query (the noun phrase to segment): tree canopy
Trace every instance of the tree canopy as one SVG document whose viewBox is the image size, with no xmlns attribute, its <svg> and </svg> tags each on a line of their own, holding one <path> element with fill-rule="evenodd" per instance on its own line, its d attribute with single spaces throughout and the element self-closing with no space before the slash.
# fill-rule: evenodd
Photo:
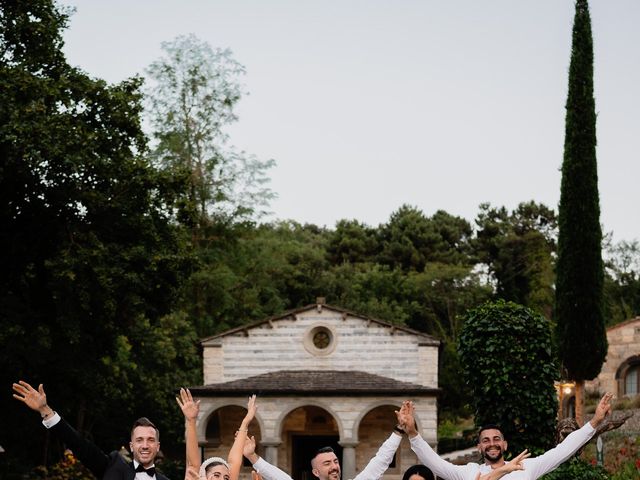
<svg viewBox="0 0 640 480">
<path fill-rule="evenodd" d="M 226 127 L 237 120 L 234 108 L 244 92 L 240 79 L 246 69 L 234 59 L 229 49 L 215 49 L 192 34 L 178 37 L 161 45 L 165 55 L 152 63 L 147 70 L 151 85 L 147 90 L 148 117 L 152 126 L 154 141 L 153 157 L 159 166 L 167 172 L 188 175 L 188 189 L 176 204 L 181 221 L 192 228 L 196 238 L 201 239 L 208 236 L 206 228 L 212 223 L 243 220 L 259 217 L 274 194 L 266 185 L 268 178 L 265 172 L 275 164 L 273 160 L 261 161 L 253 155 L 237 151 L 227 145 Z"/>
<path fill-rule="evenodd" d="M 0 291 L 0 357 L 3 386 L 19 379 L 45 384 L 52 403 L 81 430 L 92 430 L 107 438 L 120 440 L 134 413 L 142 409 L 150 416 L 166 413 L 167 397 L 176 385 L 195 378 L 198 370 L 194 330 L 184 319 L 170 315 L 181 286 L 194 264 L 185 235 L 171 220 L 170 211 L 179 183 L 154 168 L 145 158 L 146 140 L 140 126 L 141 105 L 140 79 L 136 78 L 111 86 L 68 65 L 60 49 L 68 14 L 49 0 L 27 2 L 2 2 L 0 45 L 4 53 L 0 61 L 0 150 L 3 161 L 0 169 L 1 275 Z M 0 441 L 4 445 L 32 443 L 16 455 L 37 457 L 40 435 L 27 435 L 24 424 L 34 424 L 7 394 L 0 401 L 3 411 L 17 412 L 4 420 Z"/>
</svg>

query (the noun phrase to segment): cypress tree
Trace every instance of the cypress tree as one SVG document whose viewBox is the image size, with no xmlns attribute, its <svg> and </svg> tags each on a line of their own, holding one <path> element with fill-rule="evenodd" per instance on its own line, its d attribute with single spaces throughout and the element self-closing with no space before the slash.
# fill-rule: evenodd
<svg viewBox="0 0 640 480">
<path fill-rule="evenodd" d="M 576 382 L 576 418 L 581 419 L 582 387 L 583 381 L 595 378 L 600 371 L 607 352 L 607 344 L 603 311 L 603 264 L 601 252 L 602 233 L 599 218 L 600 214 L 597 178 L 596 143 L 596 117 L 593 90 L 593 44 L 589 11 L 587 0 L 577 0 L 575 8 L 565 127 L 565 138 L 559 211 L 559 229 L 556 286 L 556 307 L 557 335 L 560 359 L 566 376 Z"/>
</svg>

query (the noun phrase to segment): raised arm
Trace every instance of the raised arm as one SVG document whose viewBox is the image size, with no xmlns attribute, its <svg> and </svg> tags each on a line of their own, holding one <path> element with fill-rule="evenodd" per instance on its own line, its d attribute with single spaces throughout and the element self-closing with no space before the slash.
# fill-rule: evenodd
<svg viewBox="0 0 640 480">
<path fill-rule="evenodd" d="M 393 460 L 394 455 L 402 440 L 402 433 L 394 429 L 390 436 L 385 440 L 378 450 L 376 454 L 368 463 L 362 471 L 355 476 L 353 480 L 377 480 L 381 478 Z"/>
<path fill-rule="evenodd" d="M 256 444 L 255 437 L 251 436 L 246 439 L 243 451 L 244 456 L 252 463 L 253 467 L 258 473 L 261 478 L 265 480 L 292 480 L 288 474 L 277 467 L 267 462 L 255 453 Z"/>
<path fill-rule="evenodd" d="M 570 458 L 585 444 L 593 437 L 596 427 L 611 413 L 611 393 L 605 393 L 598 405 L 591 421 L 586 423 L 579 429 L 571 433 L 560 443 L 554 448 L 549 450 L 542 455 L 527 460 L 525 465 L 530 478 L 535 479 L 553 470 Z"/>
<path fill-rule="evenodd" d="M 198 445 L 196 423 L 199 410 L 200 401 L 194 401 L 191 392 L 187 389 L 181 388 L 178 396 L 176 396 L 176 400 L 184 415 L 185 419 L 185 432 L 186 454 L 187 467 L 192 466 L 196 468 L 196 472 L 200 467 L 201 463 L 201 457 Z"/>
<path fill-rule="evenodd" d="M 480 467 L 476 464 L 472 463 L 462 466 L 455 465 L 441 458 L 417 432 L 414 415 L 415 408 L 413 402 L 408 401 L 403 403 L 404 408 L 400 410 L 399 418 L 400 424 L 407 434 L 411 443 L 411 447 L 421 463 L 430 469 L 435 474 L 439 477 L 445 480 L 475 480 Z"/>
<path fill-rule="evenodd" d="M 243 453 L 245 443 L 248 437 L 248 431 L 250 423 L 254 418 L 257 410 L 256 395 L 253 395 L 249 397 L 247 405 L 247 412 L 241 423 L 241 424 L 236 433 L 233 445 L 228 455 L 228 461 L 230 468 L 230 480 L 237 480 L 239 476 L 242 465 Z"/>
<path fill-rule="evenodd" d="M 109 456 L 98 447 L 85 439 L 52 409 L 47 405 L 47 398 L 42 383 L 36 389 L 26 382 L 21 380 L 13 385 L 13 397 L 41 415 L 44 426 L 63 442 L 66 446 L 72 450 L 77 458 L 98 478 L 102 478 L 110 462 Z"/>
</svg>

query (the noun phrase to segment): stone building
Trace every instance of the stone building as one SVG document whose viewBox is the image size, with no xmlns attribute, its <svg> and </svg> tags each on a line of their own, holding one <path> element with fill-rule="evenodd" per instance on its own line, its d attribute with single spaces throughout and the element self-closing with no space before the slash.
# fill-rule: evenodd
<svg viewBox="0 0 640 480">
<path fill-rule="evenodd" d="M 607 329 L 608 350 L 606 360 L 602 367 L 601 372 L 595 380 L 586 383 L 586 388 L 598 391 L 602 393 L 608 391 L 612 392 L 619 398 L 636 396 L 640 394 L 640 317 L 636 317 L 613 326 Z"/>
<path fill-rule="evenodd" d="M 233 441 L 234 433 L 246 411 L 246 397 L 255 392 L 258 396 L 258 412 L 250 431 L 258 443 L 258 454 L 289 473 L 296 480 L 312 480 L 309 462 L 315 451 L 322 446 L 332 445 L 341 459 L 343 479 L 353 478 L 375 454 L 378 448 L 391 433 L 396 421 L 395 412 L 406 398 L 416 401 L 416 420 L 423 437 L 432 444 L 436 444 L 439 341 L 426 334 L 354 313 L 338 307 L 325 305 L 320 298 L 317 303 L 202 339 L 204 385 L 190 389 L 201 402 L 198 429 L 199 442 L 205 456 L 226 456 Z M 417 461 L 405 438 L 384 478 L 399 479 L 406 468 Z M 250 464 L 246 464 L 242 476 L 249 479 Z"/>
</svg>

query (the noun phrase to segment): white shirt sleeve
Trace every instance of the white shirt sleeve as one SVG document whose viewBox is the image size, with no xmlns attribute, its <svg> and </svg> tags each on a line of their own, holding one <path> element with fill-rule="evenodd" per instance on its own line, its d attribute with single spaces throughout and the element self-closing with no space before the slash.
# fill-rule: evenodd
<svg viewBox="0 0 640 480">
<path fill-rule="evenodd" d="M 355 476 L 353 480 L 378 480 L 388 468 L 393 459 L 395 453 L 402 440 L 402 436 L 392 433 L 390 437 L 382 444 L 375 456 L 371 459 L 367 465 L 359 474 Z"/>
<path fill-rule="evenodd" d="M 43 425 L 48 429 L 51 428 L 57 424 L 61 419 L 61 418 L 57 412 L 54 412 L 54 415 L 49 418 L 42 421 Z"/>
<path fill-rule="evenodd" d="M 419 461 L 431 470 L 435 475 L 444 480 L 475 480 L 476 476 L 479 471 L 479 464 L 471 463 L 464 465 L 455 465 L 441 458 L 420 435 L 418 435 L 410 439 L 411 447 L 414 452 L 417 456 Z"/>
<path fill-rule="evenodd" d="M 527 471 L 531 480 L 536 479 L 545 474 L 553 470 L 574 455 L 578 449 L 591 439 L 595 432 L 590 422 L 586 422 L 584 426 L 568 435 L 565 439 L 554 448 L 537 457 L 524 460 L 525 471 Z"/>
<path fill-rule="evenodd" d="M 253 464 L 253 468 L 266 480 L 292 480 L 288 474 L 277 467 L 267 462 L 261 457 Z"/>
</svg>

